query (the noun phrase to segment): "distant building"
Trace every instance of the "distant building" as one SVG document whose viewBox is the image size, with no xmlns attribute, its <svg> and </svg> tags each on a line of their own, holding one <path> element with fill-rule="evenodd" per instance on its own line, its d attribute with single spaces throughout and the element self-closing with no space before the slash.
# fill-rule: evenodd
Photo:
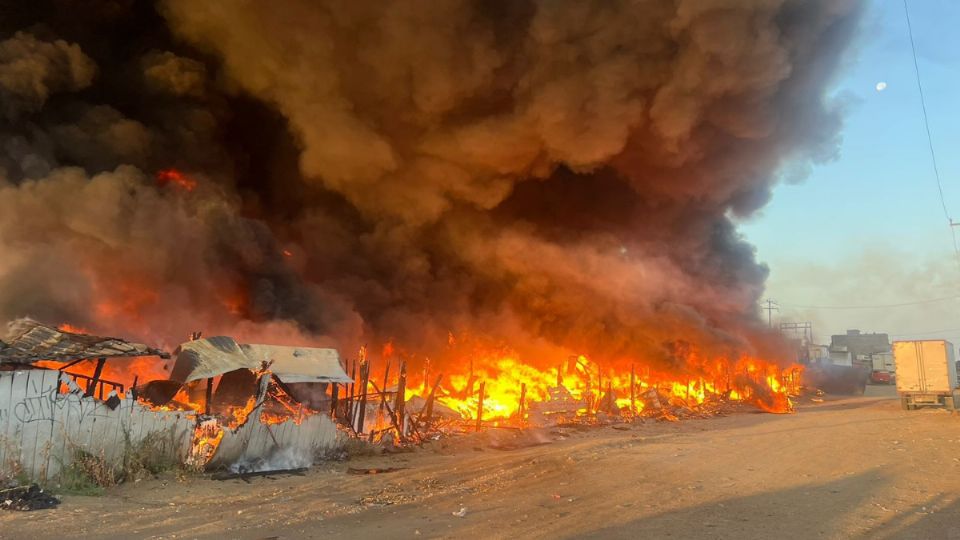
<svg viewBox="0 0 960 540">
<path fill-rule="evenodd" d="M 832 363 L 830 360 L 830 353 L 829 348 L 825 345 L 811 345 L 807 347 L 807 352 L 809 363 L 822 364 Z"/>
<path fill-rule="evenodd" d="M 844 356 L 848 353 L 852 362 L 863 365 L 872 370 L 872 359 L 874 355 L 880 355 L 892 352 L 888 334 L 884 333 L 863 333 L 859 330 L 852 329 L 841 335 L 832 335 L 830 347 L 831 355 Z"/>
</svg>

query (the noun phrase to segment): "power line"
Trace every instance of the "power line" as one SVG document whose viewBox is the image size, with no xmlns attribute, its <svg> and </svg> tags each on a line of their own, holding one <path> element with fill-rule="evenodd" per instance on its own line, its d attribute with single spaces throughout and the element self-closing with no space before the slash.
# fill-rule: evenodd
<svg viewBox="0 0 960 540">
<path fill-rule="evenodd" d="M 864 305 L 834 305 L 830 306 L 816 305 L 804 305 L 788 303 L 784 303 L 783 306 L 787 307 L 805 309 L 825 309 L 823 310 L 834 309 L 840 310 L 849 309 L 869 309 L 892 308 L 927 304 L 941 302 L 951 300 L 960 299 L 960 295 L 907 302 L 888 304 Z"/>
<path fill-rule="evenodd" d="M 772 311 L 779 311 L 779 305 L 776 301 L 771 299 L 768 299 L 764 301 L 765 306 L 760 309 L 767 311 L 768 319 L 768 326 L 772 328 Z"/>
<path fill-rule="evenodd" d="M 960 223 L 954 223 L 948 210 L 944 195 L 942 181 L 940 175 L 935 153 L 929 122 L 921 80 L 915 43 L 909 13 L 908 4 L 907 0 L 903 0 L 906 20 L 911 49 L 915 71 L 917 85 L 919 93 L 925 129 L 934 172 L 941 204 L 944 215 L 948 222 L 949 227 L 958 268 L 960 268 L 960 249 L 958 246 L 955 226 L 960 225 Z"/>
</svg>

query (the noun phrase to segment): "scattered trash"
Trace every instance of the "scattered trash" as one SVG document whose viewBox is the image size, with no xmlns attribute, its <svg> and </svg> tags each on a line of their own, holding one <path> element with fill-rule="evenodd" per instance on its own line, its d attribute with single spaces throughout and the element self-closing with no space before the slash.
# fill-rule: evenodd
<svg viewBox="0 0 960 540">
<path fill-rule="evenodd" d="M 0 509 L 19 511 L 27 511 L 54 508 L 60 504 L 60 500 L 46 492 L 36 484 L 32 484 L 28 486 L 22 486 L 0 490 Z"/>
<path fill-rule="evenodd" d="M 467 508 L 465 507 L 461 507 L 459 511 L 455 512 L 452 512 L 452 515 L 460 518 L 465 517 L 467 512 Z"/>
</svg>

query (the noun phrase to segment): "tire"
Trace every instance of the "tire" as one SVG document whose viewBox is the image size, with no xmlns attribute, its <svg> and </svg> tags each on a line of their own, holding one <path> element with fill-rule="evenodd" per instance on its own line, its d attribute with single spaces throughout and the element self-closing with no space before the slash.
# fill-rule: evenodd
<svg viewBox="0 0 960 540">
<path fill-rule="evenodd" d="M 954 400 L 953 396 L 949 396 L 944 398 L 944 406 L 946 410 L 951 411 L 955 410 L 955 407 Z"/>
<path fill-rule="evenodd" d="M 908 411 L 912 409 L 909 398 L 907 397 L 901 397 L 900 401 L 901 403 L 901 408 Z"/>
</svg>

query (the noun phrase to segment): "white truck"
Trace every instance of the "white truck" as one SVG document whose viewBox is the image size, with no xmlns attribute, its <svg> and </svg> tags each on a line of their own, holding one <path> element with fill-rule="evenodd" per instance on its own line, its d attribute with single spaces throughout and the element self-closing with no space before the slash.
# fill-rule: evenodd
<svg viewBox="0 0 960 540">
<path fill-rule="evenodd" d="M 958 386 L 957 371 L 952 343 L 944 340 L 921 340 L 917 341 L 894 341 L 892 346 L 896 369 L 896 387 L 901 400 L 901 405 L 904 409 L 909 410 L 924 406 L 942 406 L 951 410 L 960 404 L 960 390 Z"/>
</svg>

